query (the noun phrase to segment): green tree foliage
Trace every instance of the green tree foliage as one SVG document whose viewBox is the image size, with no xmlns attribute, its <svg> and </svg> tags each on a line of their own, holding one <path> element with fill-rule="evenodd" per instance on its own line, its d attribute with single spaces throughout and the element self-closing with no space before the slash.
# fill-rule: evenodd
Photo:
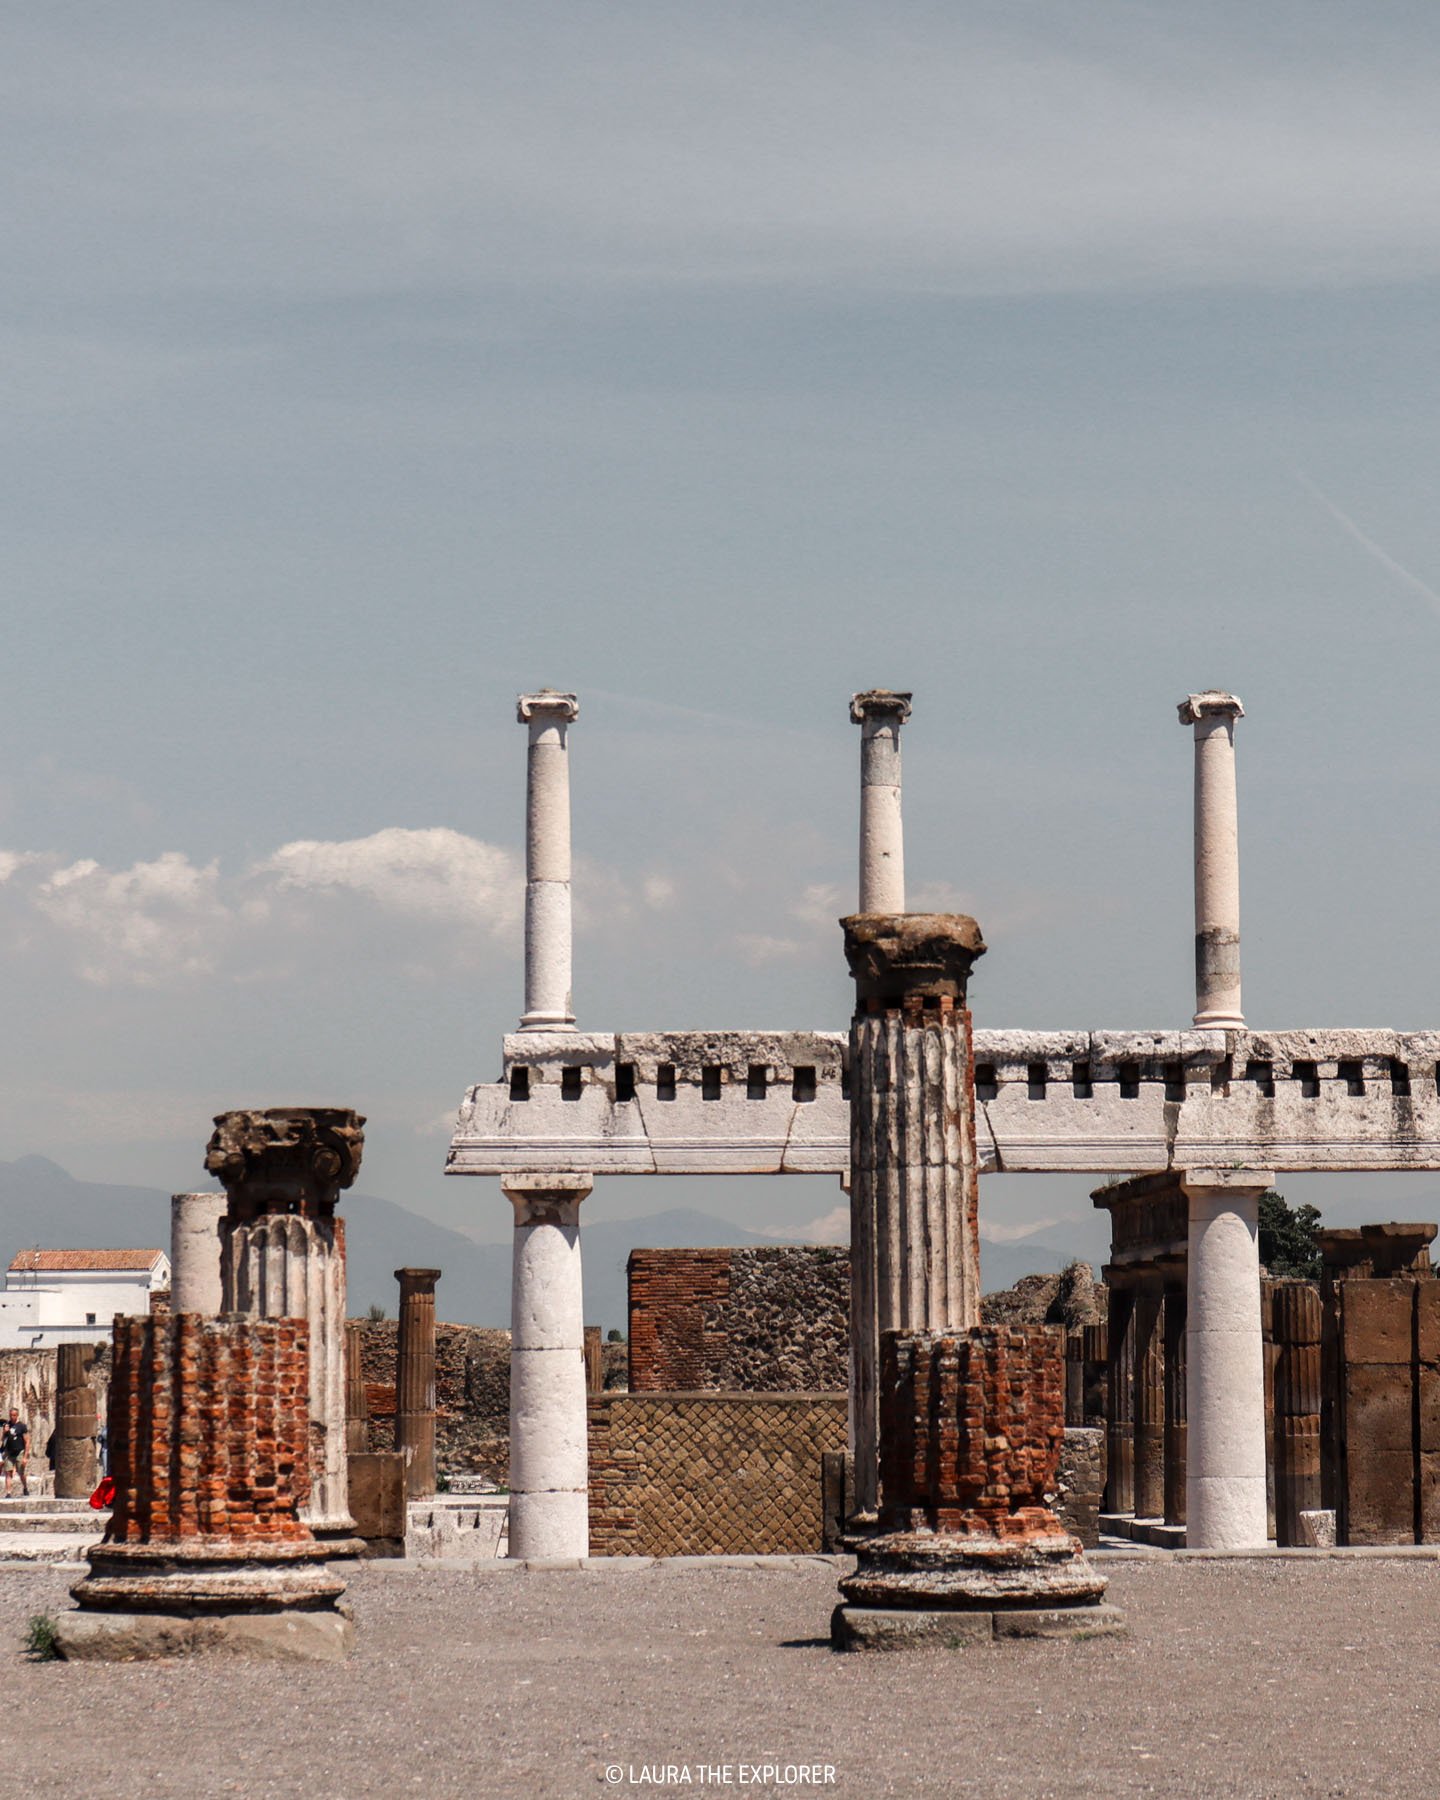
<svg viewBox="0 0 1440 1800">
<path fill-rule="evenodd" d="M 1317 1235 L 1322 1216 L 1314 1206 L 1305 1203 L 1292 1209 L 1279 1192 L 1272 1190 L 1262 1195 L 1259 1204 L 1259 1258 L 1272 1276 L 1284 1278 L 1318 1279 L 1322 1267 Z"/>
</svg>

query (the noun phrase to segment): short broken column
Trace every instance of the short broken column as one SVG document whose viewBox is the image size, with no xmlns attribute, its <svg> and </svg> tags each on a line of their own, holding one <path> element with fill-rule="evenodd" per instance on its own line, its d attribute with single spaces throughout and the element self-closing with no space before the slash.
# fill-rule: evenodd
<svg viewBox="0 0 1440 1800">
<path fill-rule="evenodd" d="M 115 1499 L 105 1542 L 87 1551 L 90 1573 L 71 1590 L 81 1609 L 57 1619 L 57 1645 L 66 1659 L 135 1659 L 214 1649 L 296 1658 L 335 1658 L 347 1653 L 354 1628 L 337 1607 L 345 1584 L 325 1566 L 330 1547 L 316 1541 L 300 1515 L 309 1480 L 308 1326 L 303 1319 L 212 1319 L 191 1313 L 116 1318 L 109 1414 Z"/>
<path fill-rule="evenodd" d="M 1180 722 L 1194 727 L 1194 880 L 1196 1005 L 1193 1023 L 1199 1028 L 1244 1029 L 1241 997 L 1239 848 L 1234 743 L 1234 726 L 1245 712 L 1238 698 L 1226 692 L 1209 691 L 1188 696 L 1178 707 Z"/>
<path fill-rule="evenodd" d="M 911 694 L 874 689 L 851 697 L 851 719 L 861 726 L 861 777 L 858 911 L 863 914 L 902 914 L 905 908 L 905 886 L 901 778 L 900 730 L 911 711 Z"/>
<path fill-rule="evenodd" d="M 1279 1546 L 1297 1546 L 1306 1542 L 1299 1515 L 1321 1508 L 1320 1374 L 1322 1313 L 1318 1287 L 1305 1281 L 1278 1281 L 1272 1290 L 1273 1334 L 1278 1353 L 1275 1371 L 1274 1469 L 1276 1540 Z"/>
<path fill-rule="evenodd" d="M 966 1330 L 979 1324 L 978 1163 L 975 1138 L 971 1017 L 965 1003 L 970 969 L 985 948 L 975 921 L 963 915 L 861 914 L 844 919 L 845 950 L 856 985 L 856 1008 L 851 1027 L 851 1374 L 856 1514 L 873 1514 L 877 1504 L 879 1409 L 877 1386 L 879 1342 L 891 1330 Z"/>
<path fill-rule="evenodd" d="M 435 1426 L 436 1422 L 436 1362 L 435 1285 L 442 1272 L 437 1269 L 407 1267 L 394 1271 L 399 1287 L 398 1333 L 396 1379 L 395 1448 L 404 1457 L 407 1499 L 428 1498 L 436 1492 Z"/>
<path fill-rule="evenodd" d="M 1181 1180 L 1189 1206 L 1187 1385 L 1187 1544 L 1189 1548 L 1240 1549 L 1263 1547 L 1267 1541 L 1265 1401 L 1258 1240 L 1258 1204 L 1273 1182 L 1272 1174 L 1245 1168 L 1184 1170 Z"/>
<path fill-rule="evenodd" d="M 997 1637 L 1092 1637 L 1124 1628 L 1120 1610 L 1103 1602 L 1106 1583 L 1049 1508 L 1064 1431 L 1063 1378 L 1057 1332 L 1044 1326 L 1015 1329 L 979 1328 L 959 1333 L 889 1332 L 882 1338 L 880 1531 L 850 1540 L 857 1569 L 839 1583 L 843 1600 L 832 1617 L 832 1640 L 839 1650 L 877 1650 L 950 1646 Z"/>
<path fill-rule="evenodd" d="M 56 1449 L 54 1491 L 57 1498 L 82 1498 L 90 1496 L 98 1480 L 97 1455 L 97 1411 L 95 1393 L 87 1378 L 94 1358 L 95 1345 L 67 1341 L 57 1346 Z"/>
<path fill-rule="evenodd" d="M 340 1191 L 353 1185 L 363 1154 L 363 1118 L 350 1109 L 285 1107 L 257 1111 L 234 1111 L 218 1115 L 207 1152 L 206 1168 L 223 1183 L 229 1200 L 222 1235 L 223 1310 L 256 1318 L 304 1318 L 309 1321 L 310 1489 L 303 1513 L 307 1525 L 337 1555 L 359 1553 L 348 1502 L 345 1354 L 346 1293 L 343 1226 L 335 1211 Z"/>
<path fill-rule="evenodd" d="M 219 1314 L 222 1308 L 221 1235 L 228 1204 L 227 1194 L 223 1191 L 173 1194 L 171 1200 L 171 1312 L 197 1312 L 211 1317 Z"/>
<path fill-rule="evenodd" d="M 370 1449 L 370 1417 L 363 1361 L 363 1325 L 358 1321 L 347 1321 L 345 1332 L 346 1378 L 346 1448 L 349 1455 L 367 1454 Z"/>
<path fill-rule="evenodd" d="M 517 1174 L 502 1176 L 502 1187 L 514 1210 L 510 1408 L 510 1493 L 508 1553 L 512 1559 L 570 1559 L 589 1555 L 588 1433 L 579 1208 L 594 1183 L 585 1173 Z"/>
</svg>

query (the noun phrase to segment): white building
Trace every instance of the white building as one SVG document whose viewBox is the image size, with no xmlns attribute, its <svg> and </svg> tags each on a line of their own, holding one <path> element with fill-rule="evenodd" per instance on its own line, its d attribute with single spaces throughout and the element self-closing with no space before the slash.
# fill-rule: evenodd
<svg viewBox="0 0 1440 1800">
<path fill-rule="evenodd" d="M 43 1348 L 70 1341 L 97 1342 L 109 1339 L 115 1314 L 148 1314 L 152 1293 L 170 1287 L 170 1258 L 160 1249 L 33 1249 L 18 1252 L 10 1263 L 0 1297 L 0 1348 Z"/>
</svg>

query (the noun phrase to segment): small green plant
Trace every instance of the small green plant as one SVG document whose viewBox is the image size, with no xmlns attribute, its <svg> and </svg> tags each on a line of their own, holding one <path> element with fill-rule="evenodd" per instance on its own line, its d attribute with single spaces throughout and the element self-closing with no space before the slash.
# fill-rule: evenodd
<svg viewBox="0 0 1440 1800">
<path fill-rule="evenodd" d="M 449 1475 L 443 1472 L 438 1472 L 436 1478 L 436 1494 L 449 1493 L 451 1486 Z"/>
<path fill-rule="evenodd" d="M 24 1647 L 33 1661 L 42 1661 L 58 1660 L 60 1655 L 55 1617 L 47 1613 L 35 1613 L 28 1619 Z"/>
<path fill-rule="evenodd" d="M 621 1331 L 617 1328 L 611 1328 L 608 1333 L 607 1337 L 607 1341 L 611 1343 L 619 1343 L 624 1341 Z"/>
<path fill-rule="evenodd" d="M 387 1316 L 385 1307 L 378 1303 L 373 1303 L 369 1306 L 366 1317 L 371 1322 L 383 1321 Z"/>
</svg>

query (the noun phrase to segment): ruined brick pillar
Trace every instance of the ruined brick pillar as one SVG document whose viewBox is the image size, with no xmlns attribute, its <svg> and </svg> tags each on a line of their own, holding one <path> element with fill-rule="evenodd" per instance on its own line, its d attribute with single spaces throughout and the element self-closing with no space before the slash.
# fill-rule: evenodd
<svg viewBox="0 0 1440 1800">
<path fill-rule="evenodd" d="M 1162 1265 L 1165 1283 L 1163 1320 L 1164 1342 L 1164 1518 L 1167 1525 L 1185 1524 L 1187 1432 L 1186 1393 L 1186 1339 L 1187 1299 L 1183 1264 Z"/>
<path fill-rule="evenodd" d="M 1303 1543 L 1299 1513 L 1321 1508 L 1320 1441 L 1321 1305 L 1318 1288 L 1309 1282 L 1277 1281 L 1272 1291 L 1273 1333 L 1276 1346 L 1274 1452 L 1276 1542 L 1283 1547 Z"/>
<path fill-rule="evenodd" d="M 1107 1350 L 1108 1355 L 1106 1401 L 1107 1469 L 1104 1510 L 1112 1515 L 1134 1513 L 1134 1292 L 1125 1278 L 1108 1266 L 1105 1272 L 1109 1306 Z"/>
<path fill-rule="evenodd" d="M 978 1172 L 975 1139 L 971 1019 L 964 1003 L 970 968 L 985 950 L 977 924 L 965 915 L 859 915 L 844 919 L 845 949 L 858 994 L 850 1035 L 852 1284 L 851 1345 L 856 1507 L 864 1515 L 877 1508 L 878 1347 L 881 1335 L 890 1330 L 965 1330 L 979 1323 Z"/>
<path fill-rule="evenodd" d="M 363 1367 L 363 1328 L 359 1321 L 347 1321 L 345 1332 L 346 1420 L 346 1447 L 349 1454 L 367 1454 L 370 1449 L 370 1428 L 368 1398 Z"/>
<path fill-rule="evenodd" d="M 61 1343 L 57 1348 L 56 1450 L 54 1491 L 57 1498 L 88 1498 L 98 1480 L 97 1437 L 98 1426 L 95 1394 L 87 1379 L 96 1347 L 83 1343 Z"/>
<path fill-rule="evenodd" d="M 1158 1278 L 1147 1276 L 1136 1286 L 1132 1315 L 1133 1465 L 1133 1510 L 1136 1518 L 1159 1519 L 1164 1511 L 1164 1344 L 1162 1320 L 1162 1291 Z"/>
<path fill-rule="evenodd" d="M 342 1656 L 350 1643 L 351 1624 L 334 1609 L 345 1584 L 324 1565 L 330 1548 L 314 1539 L 300 1511 L 309 1487 L 308 1325 L 304 1319 L 213 1319 L 192 1313 L 116 1319 L 109 1414 L 115 1498 L 105 1542 L 86 1553 L 91 1571 L 72 1591 L 82 1611 L 58 1620 L 60 1648 L 70 1658 L 152 1656 L 224 1645 L 298 1656 Z"/>
<path fill-rule="evenodd" d="M 346 1293 L 343 1226 L 335 1211 L 340 1191 L 353 1185 L 363 1153 L 363 1117 L 348 1109 L 283 1107 L 259 1111 L 234 1111 L 217 1116 L 205 1166 L 227 1189 L 227 1211 L 221 1234 L 223 1309 L 255 1318 L 304 1318 L 309 1322 L 310 1492 L 305 1511 L 307 1525 L 338 1554 L 359 1554 L 348 1499 L 344 1329 Z"/>
<path fill-rule="evenodd" d="M 1058 1332 L 1046 1327 L 980 1328 L 955 1333 L 887 1332 L 882 1339 L 880 1508 L 877 1533 L 855 1539 L 856 1571 L 839 1583 L 844 1600 L 831 1623 L 834 1642 L 843 1649 L 920 1647 L 1001 1636 L 1093 1635 L 1120 1627 L 1118 1609 L 1100 1604 L 1107 1585 L 1045 1503 L 1053 1490 L 1064 1431 L 1063 1375 Z"/>
<path fill-rule="evenodd" d="M 435 1446 L 436 1388 L 435 1284 L 442 1272 L 437 1269 L 405 1267 L 394 1272 L 399 1285 L 398 1334 L 396 1377 L 395 1447 L 405 1460 L 407 1498 L 422 1498 L 434 1496 L 436 1479 Z"/>
</svg>

